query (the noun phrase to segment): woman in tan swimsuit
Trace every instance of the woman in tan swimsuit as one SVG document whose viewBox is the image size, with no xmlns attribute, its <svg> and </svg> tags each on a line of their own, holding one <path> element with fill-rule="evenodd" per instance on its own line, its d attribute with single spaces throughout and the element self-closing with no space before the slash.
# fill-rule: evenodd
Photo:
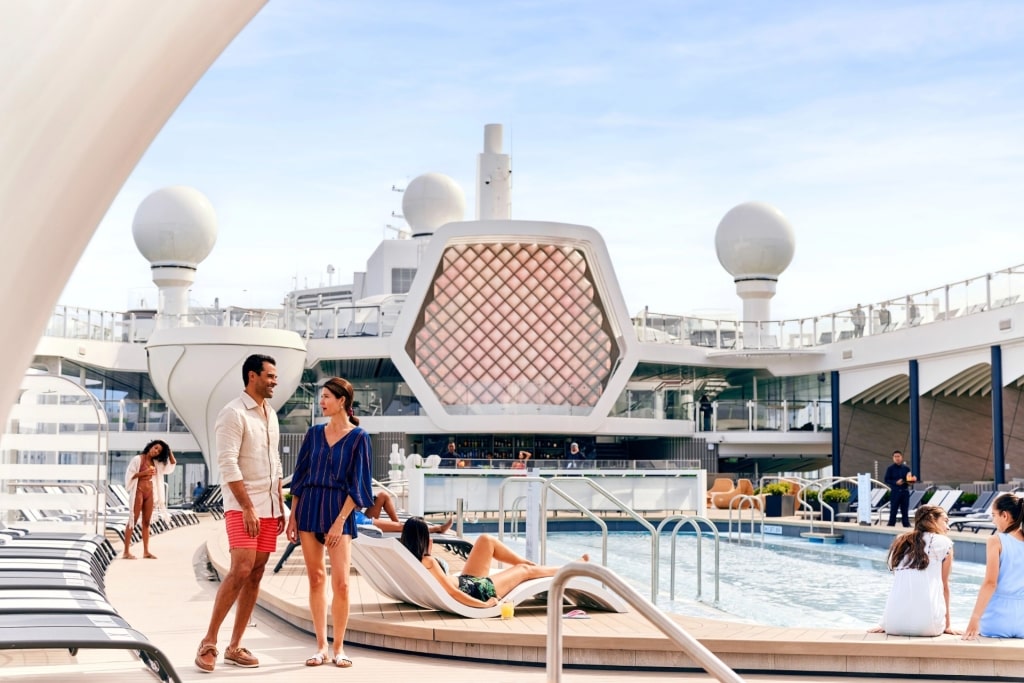
<svg viewBox="0 0 1024 683">
<path fill-rule="evenodd" d="M 129 492 L 130 510 L 125 535 L 123 559 L 137 559 L 130 552 L 130 546 L 135 525 L 140 518 L 142 523 L 141 531 L 143 547 L 143 557 L 149 559 L 157 559 L 149 550 L 150 525 L 154 507 L 160 510 L 165 509 L 164 483 L 163 476 L 173 471 L 176 465 L 176 461 L 172 452 L 167 444 L 160 440 L 149 442 L 141 454 L 135 456 L 129 464 L 125 476 L 125 485 Z"/>
</svg>

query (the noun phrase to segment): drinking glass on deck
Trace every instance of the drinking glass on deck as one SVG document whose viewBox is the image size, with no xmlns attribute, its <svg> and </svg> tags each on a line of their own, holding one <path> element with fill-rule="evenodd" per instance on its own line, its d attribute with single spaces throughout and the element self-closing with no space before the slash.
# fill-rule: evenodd
<svg viewBox="0 0 1024 683">
<path fill-rule="evenodd" d="M 511 620 L 514 616 L 514 611 L 515 607 L 513 602 L 508 600 L 504 600 L 500 602 L 500 614 L 502 620 Z"/>
</svg>

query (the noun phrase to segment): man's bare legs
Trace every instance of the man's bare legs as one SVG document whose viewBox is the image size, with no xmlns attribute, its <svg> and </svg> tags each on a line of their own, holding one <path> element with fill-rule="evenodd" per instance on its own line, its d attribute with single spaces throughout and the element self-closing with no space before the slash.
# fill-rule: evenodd
<svg viewBox="0 0 1024 683">
<path fill-rule="evenodd" d="M 201 644 L 216 645 L 219 629 L 231 608 L 235 606 L 236 613 L 228 649 L 237 648 L 252 615 L 258 595 L 260 581 L 270 554 L 252 549 L 233 548 L 231 552 L 231 564 L 228 572 L 218 588 L 208 629 Z"/>
</svg>

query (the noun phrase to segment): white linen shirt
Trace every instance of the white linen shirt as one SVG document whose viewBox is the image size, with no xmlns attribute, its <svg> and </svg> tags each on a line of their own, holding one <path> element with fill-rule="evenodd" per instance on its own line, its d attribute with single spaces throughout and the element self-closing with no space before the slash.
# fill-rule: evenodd
<svg viewBox="0 0 1024 683">
<path fill-rule="evenodd" d="M 276 518 L 284 515 L 278 495 L 278 482 L 284 477 L 279 452 L 279 426 L 276 411 L 265 401 L 266 411 L 248 393 L 242 392 L 241 396 L 228 403 L 218 414 L 215 430 L 217 459 L 222 485 L 224 510 L 243 510 L 227 483 L 242 481 L 259 518 Z"/>
</svg>

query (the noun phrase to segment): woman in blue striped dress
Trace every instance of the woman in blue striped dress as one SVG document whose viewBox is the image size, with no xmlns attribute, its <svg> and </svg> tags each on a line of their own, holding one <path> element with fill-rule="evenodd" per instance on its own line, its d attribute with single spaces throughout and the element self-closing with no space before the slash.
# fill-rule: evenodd
<svg viewBox="0 0 1024 683">
<path fill-rule="evenodd" d="M 332 378 L 323 385 L 319 402 L 323 414 L 331 419 L 327 424 L 314 426 L 308 430 L 298 455 L 291 485 L 292 511 L 286 530 L 288 540 L 301 543 L 310 589 L 309 603 L 317 641 L 317 652 L 305 662 L 307 666 L 318 666 L 329 661 L 340 668 L 353 665 L 342 649 L 349 613 L 349 589 L 350 543 L 357 533 L 354 511 L 373 505 L 371 481 L 371 452 L 369 436 L 352 414 L 353 388 L 349 382 L 341 378 Z M 331 583 L 333 595 L 331 610 L 334 629 L 333 657 L 329 660 L 327 654 L 327 617 L 325 547 L 331 564 Z"/>
</svg>

